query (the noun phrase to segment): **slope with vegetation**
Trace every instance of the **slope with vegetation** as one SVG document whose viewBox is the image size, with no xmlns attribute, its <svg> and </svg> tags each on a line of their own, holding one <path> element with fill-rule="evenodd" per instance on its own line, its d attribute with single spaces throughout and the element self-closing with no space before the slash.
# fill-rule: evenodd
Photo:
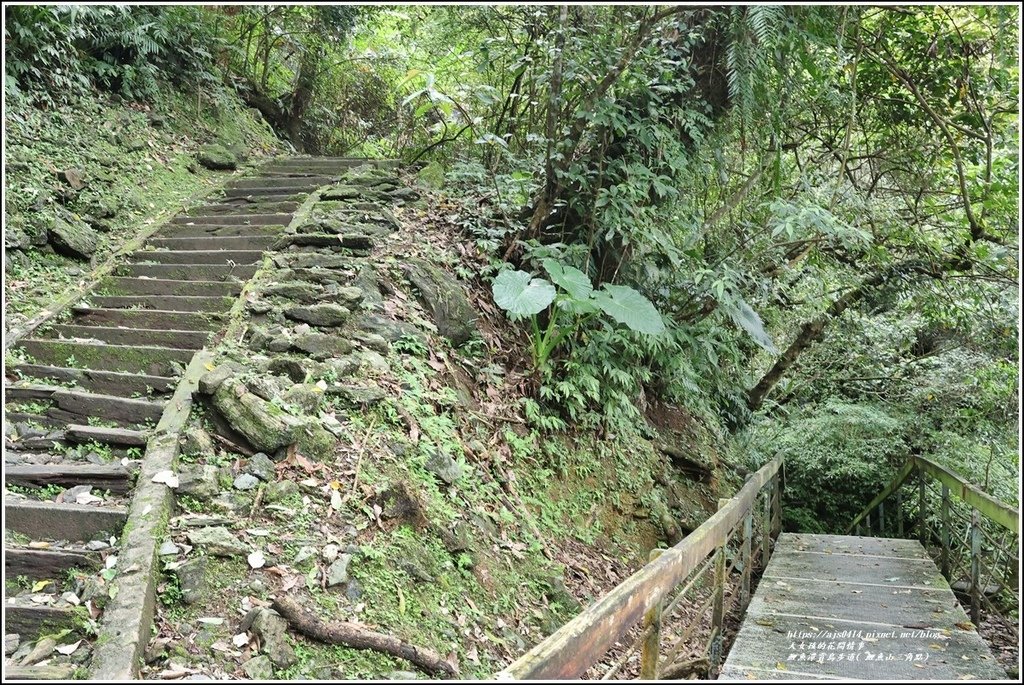
<svg viewBox="0 0 1024 685">
<path fill-rule="evenodd" d="M 6 97 L 22 110 L 15 133 L 91 115 L 79 106 L 46 99 L 67 90 L 127 113 L 163 102 L 181 117 L 171 130 L 195 130 L 193 114 L 208 121 L 209 139 L 276 145 L 247 124 L 233 134 L 224 127 L 258 112 L 282 142 L 310 154 L 398 158 L 423 200 L 397 210 L 394 231 L 374 243 L 368 262 L 379 272 L 381 312 L 402 324 L 343 371 L 373 380 L 375 402 L 324 407 L 340 425 L 338 454 L 278 469 L 279 482 L 297 482 L 282 516 L 234 504 L 257 521 L 241 524 L 286 540 L 324 537 L 317 544 L 279 545 L 281 560 L 308 552 L 333 557 L 306 558 L 302 577 L 270 577 L 238 563 L 217 568 L 229 613 L 245 598 L 256 608 L 286 582 L 307 592 L 315 606 L 372 624 L 459 661 L 463 675 L 485 675 L 519 653 L 646 558 L 649 547 L 673 541 L 702 519 L 744 474 L 778 453 L 787 460 L 786 527 L 812 532 L 840 531 L 911 453 L 949 464 L 1005 502 L 1018 503 L 1019 325 L 1019 8 L 1008 6 L 494 6 L 264 6 L 121 9 L 8 8 Z M 168 656 L 176 664 L 238 674 L 247 653 L 198 609 L 178 606 L 176 575 L 164 584 L 163 637 L 194 646 Z M 342 648 L 315 651 L 302 641 L 295 665 L 277 666 L 276 676 L 376 676 L 406 667 L 399 661 Z M 29 187 L 52 186 L 55 221 L 102 211 L 90 188 L 69 194 L 71 159 L 13 169 L 8 145 L 8 178 Z M 18 193 L 9 218 L 28 258 L 8 259 L 8 293 L 49 259 L 32 246 L 31 193 Z M 478 317 L 468 334 L 452 337 L 437 317 L 453 310 L 449 299 L 430 294 L 440 280 L 454 283 Z M 329 567 L 349 553 L 356 593 L 327 587 Z M 245 463 L 222 446 L 191 456 L 235 474 Z M 398 483 L 397 507 L 413 518 L 381 517 Z M 210 502 L 181 500 L 186 512 L 209 514 Z M 161 168 L 131 146 L 121 158 Z M 38 155 L 46 141 L 24 138 L 24 155 Z M 175 186 L 184 192 L 201 182 L 179 172 Z M 136 134 L 156 136 L 152 113 Z"/>
</svg>

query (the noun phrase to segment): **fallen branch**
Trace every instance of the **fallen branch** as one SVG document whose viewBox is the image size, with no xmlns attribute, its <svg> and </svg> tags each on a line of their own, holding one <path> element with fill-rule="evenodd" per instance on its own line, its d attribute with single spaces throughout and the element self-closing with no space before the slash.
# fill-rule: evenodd
<svg viewBox="0 0 1024 685">
<path fill-rule="evenodd" d="M 289 622 L 293 628 L 303 635 L 324 643 L 342 645 L 362 650 L 368 649 L 404 659 L 431 675 L 442 674 L 449 677 L 458 676 L 458 669 L 431 650 L 409 644 L 393 636 L 375 632 L 349 622 L 325 622 L 303 608 L 294 600 L 288 597 L 278 597 L 273 600 L 272 608 Z"/>
</svg>

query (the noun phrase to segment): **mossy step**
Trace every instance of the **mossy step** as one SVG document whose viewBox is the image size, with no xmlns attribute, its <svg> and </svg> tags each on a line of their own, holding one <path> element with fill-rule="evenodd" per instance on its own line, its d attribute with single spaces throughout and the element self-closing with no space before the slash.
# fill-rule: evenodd
<svg viewBox="0 0 1024 685">
<path fill-rule="evenodd" d="M 85 624 L 85 616 L 80 613 L 85 611 L 84 607 L 77 611 L 75 607 L 58 607 L 36 604 L 25 598 L 7 598 L 4 602 L 4 629 L 6 634 L 18 634 L 24 639 L 33 640 L 42 633 L 51 634 L 66 630 L 78 630 L 80 634 Z M 5 680 L 11 676 L 5 666 L 4 673 Z"/>
<path fill-rule="evenodd" d="M 229 215 L 241 216 L 267 214 L 291 214 L 300 206 L 299 202 L 254 201 L 246 198 L 237 198 L 230 201 L 224 201 L 217 203 L 202 205 L 191 209 L 176 218 L 187 219 L 194 217 Z"/>
<path fill-rule="evenodd" d="M 74 383 L 76 388 L 105 394 L 170 394 L 174 389 L 176 381 L 173 377 L 96 370 L 34 364 L 17 364 L 7 368 L 9 372 L 17 376 L 62 383 Z M 12 418 L 13 414 L 8 414 L 9 420 L 17 420 Z"/>
<path fill-rule="evenodd" d="M 231 213 L 227 212 L 221 213 L 195 214 L 175 217 L 170 223 L 174 224 L 212 224 L 227 225 L 231 224 L 254 225 L 286 225 L 292 220 L 292 214 L 290 209 L 287 213 Z M 292 204 L 293 208 L 298 206 Z"/>
<path fill-rule="evenodd" d="M 86 485 L 116 493 L 126 493 L 132 489 L 134 480 L 133 472 L 120 465 L 106 465 L 84 464 L 71 462 L 52 465 L 4 466 L 4 483 L 28 487 L 45 487 L 49 485 L 59 485 L 63 487 L 71 487 Z"/>
<path fill-rule="evenodd" d="M 164 402 L 85 392 L 80 390 L 39 384 L 13 385 L 5 386 L 5 393 L 7 400 L 42 399 L 50 401 L 57 407 L 67 412 L 76 413 L 85 416 L 132 423 L 143 423 L 150 420 L 158 421 L 163 411 Z"/>
<path fill-rule="evenodd" d="M 219 203 L 226 206 L 253 205 L 287 202 L 301 204 L 308 196 L 310 192 L 292 192 L 288 189 L 280 189 L 273 192 L 269 192 L 264 194 L 224 196 L 218 199 Z"/>
<path fill-rule="evenodd" d="M 226 186 L 233 189 L 250 188 L 262 188 L 266 187 L 273 188 L 304 189 L 334 182 L 334 178 L 327 176 L 315 176 L 287 177 L 273 176 L 271 177 L 245 178 L 230 183 Z"/>
<path fill-rule="evenodd" d="M 205 331 L 196 331 L 96 326 L 88 326 L 57 324 L 48 327 L 44 335 L 49 338 L 92 340 L 99 340 L 110 344 L 129 345 L 158 346 L 197 350 L 205 345 L 212 333 Z"/>
<path fill-rule="evenodd" d="M 199 237 L 214 237 L 218 236 L 227 237 L 256 237 L 278 235 L 285 231 L 285 225 L 281 224 L 253 225 L 237 224 L 171 224 L 164 225 L 154 237 L 170 238 Z"/>
<path fill-rule="evenodd" d="M 5 529 L 28 536 L 33 539 L 49 539 L 58 534 L 61 539 L 71 542 L 81 542 L 105 538 L 120 531 L 127 517 L 126 509 L 122 507 L 110 506 L 103 507 L 71 504 L 58 504 L 50 502 L 8 501 L 4 503 L 4 523 Z"/>
<path fill-rule="evenodd" d="M 119 326 L 144 329 L 165 329 L 181 331 L 211 331 L 220 327 L 226 315 L 222 313 L 187 312 L 144 309 L 109 309 L 94 307 L 74 306 L 72 310 L 74 314 L 73 323 L 77 325 L 102 326 Z"/>
<path fill-rule="evenodd" d="M 279 237 L 272 235 L 264 236 L 235 236 L 156 238 L 150 239 L 146 244 L 155 248 L 165 248 L 169 250 L 183 251 L 194 250 L 264 250 L 270 248 Z M 176 293 L 180 294 L 192 294 L 190 293 Z M 165 294 L 174 294 L 170 292 Z"/>
<path fill-rule="evenodd" d="M 93 442 L 101 444 L 130 447 L 147 445 L 150 431 L 145 431 L 75 424 L 69 424 L 65 430 L 66 441 L 78 443 L 88 443 Z"/>
<path fill-rule="evenodd" d="M 235 299 L 230 297 L 178 296 L 174 295 L 164 296 L 90 296 L 89 301 L 98 308 L 113 309 L 141 309 L 180 312 L 215 313 L 225 312 L 231 308 Z M 256 254 L 263 255 L 262 251 Z"/>
<path fill-rule="evenodd" d="M 83 367 L 99 371 L 116 371 L 154 376 L 177 376 L 180 369 L 174 365 L 186 366 L 196 351 L 153 346 L 120 346 L 31 338 L 21 341 L 16 349 L 22 350 L 36 362 L 46 365 L 64 365 L 72 358 Z"/>
<path fill-rule="evenodd" d="M 31 680 L 56 681 L 68 681 L 74 678 L 77 666 L 69 664 L 61 664 L 43 663 L 28 666 L 16 665 L 5 666 L 4 675 L 5 679 L 10 681 Z"/>
<path fill-rule="evenodd" d="M 17 547 L 9 547 L 5 549 L 4 568 L 8 577 L 24 576 L 32 580 L 51 579 L 61 578 L 64 572 L 71 569 L 94 569 L 100 566 L 99 555 L 82 548 L 32 549 Z"/>
<path fill-rule="evenodd" d="M 307 194 L 317 189 L 320 185 L 311 185 L 301 187 L 289 187 L 285 188 L 270 186 L 242 188 L 227 188 L 223 191 L 225 196 L 229 198 L 240 197 L 257 197 L 266 198 L 271 196 L 276 197 L 283 196 L 286 192 L 292 196 L 298 194 Z"/>
<path fill-rule="evenodd" d="M 263 256 L 263 250 L 229 250 L 215 251 L 193 250 L 143 250 L 129 254 L 129 260 L 143 262 L 155 262 L 165 264 L 216 264 L 225 265 L 229 264 L 244 265 L 250 265 L 259 262 Z"/>
<path fill-rule="evenodd" d="M 203 264 L 143 264 L 133 263 L 117 266 L 114 273 L 118 276 L 123 276 L 168 279 L 213 281 L 222 280 L 232 277 L 243 280 L 247 280 L 255 274 L 257 267 L 253 265 Z"/>
</svg>

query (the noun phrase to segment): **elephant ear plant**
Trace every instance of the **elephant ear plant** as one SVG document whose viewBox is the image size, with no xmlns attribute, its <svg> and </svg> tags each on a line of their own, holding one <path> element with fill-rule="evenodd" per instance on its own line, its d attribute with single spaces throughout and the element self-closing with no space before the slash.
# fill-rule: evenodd
<svg viewBox="0 0 1024 685">
<path fill-rule="evenodd" d="M 531 273 L 515 270 L 503 270 L 492 283 L 492 291 L 495 302 L 514 320 L 529 317 L 532 325 L 531 354 L 535 369 L 544 371 L 551 354 L 568 334 L 578 329 L 592 318 L 603 315 L 633 331 L 649 335 L 659 335 L 665 328 L 662 318 L 651 302 L 639 292 L 630 287 L 606 284 L 595 290 L 588 276 L 580 270 L 549 258 L 541 263 L 551 281 L 533 277 Z M 543 331 L 537 316 L 551 306 L 551 312 Z"/>
</svg>

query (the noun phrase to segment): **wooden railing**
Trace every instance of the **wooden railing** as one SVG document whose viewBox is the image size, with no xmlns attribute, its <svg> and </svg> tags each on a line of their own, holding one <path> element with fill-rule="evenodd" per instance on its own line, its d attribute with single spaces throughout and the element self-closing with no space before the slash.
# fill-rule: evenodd
<svg viewBox="0 0 1024 685">
<path fill-rule="evenodd" d="M 724 618 L 731 607 L 745 608 L 749 600 L 752 569 L 768 562 L 772 539 L 781 530 L 781 459 L 775 459 L 750 476 L 734 498 L 719 500 L 719 510 L 673 548 L 653 550 L 645 566 L 494 677 L 498 679 L 577 679 L 593 667 L 600 670 L 592 676 L 603 679 L 620 678 L 628 671 L 635 671 L 640 678 L 679 677 L 684 672 L 704 671 L 704 675 L 716 668 L 722 654 Z M 682 621 L 673 620 L 680 606 L 693 607 L 700 606 Z M 626 645 L 618 643 L 640 623 L 640 630 Z"/>
<path fill-rule="evenodd" d="M 987 494 L 952 471 L 925 458 L 914 456 L 905 463 L 894 479 L 851 523 L 848 533 L 889 537 L 917 537 L 937 561 L 941 572 L 954 590 L 970 597 L 971 620 L 978 625 L 983 607 L 1002 615 L 1019 606 L 1019 511 Z M 918 491 L 905 498 L 902 489 L 912 480 Z"/>
</svg>

